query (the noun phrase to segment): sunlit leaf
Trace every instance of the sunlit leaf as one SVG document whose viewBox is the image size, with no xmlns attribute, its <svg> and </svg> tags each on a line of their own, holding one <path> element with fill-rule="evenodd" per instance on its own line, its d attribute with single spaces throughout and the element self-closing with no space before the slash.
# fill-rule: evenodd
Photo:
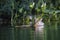
<svg viewBox="0 0 60 40">
<path fill-rule="evenodd" d="M 34 2 L 32 3 L 30 3 L 30 8 L 33 8 L 35 4 Z"/>
<path fill-rule="evenodd" d="M 21 14 L 23 10 L 23 8 L 20 8 L 19 11 Z"/>
<path fill-rule="evenodd" d="M 36 12 L 40 12 L 40 9 L 39 8 L 35 9 L 38 11 Z"/>
<path fill-rule="evenodd" d="M 25 10 L 24 14 L 28 13 L 26 12 Z"/>
</svg>

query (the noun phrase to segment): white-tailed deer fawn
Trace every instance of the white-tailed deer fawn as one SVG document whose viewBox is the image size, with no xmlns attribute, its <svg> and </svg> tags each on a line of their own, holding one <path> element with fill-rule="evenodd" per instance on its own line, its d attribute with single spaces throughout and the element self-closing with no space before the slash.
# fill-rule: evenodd
<svg viewBox="0 0 60 40">
<path fill-rule="evenodd" d="M 44 36 L 44 23 L 42 21 L 42 17 L 39 21 L 38 19 L 35 20 L 36 22 L 34 26 L 35 26 L 35 33 L 36 37 L 38 37 L 36 40 L 38 39 L 43 40 Z"/>
<path fill-rule="evenodd" d="M 44 29 L 44 23 L 42 21 L 42 17 L 40 20 L 36 19 L 35 22 L 35 26 L 34 24 L 35 28 L 36 30 L 38 28 L 40 31 L 43 27 Z"/>
</svg>

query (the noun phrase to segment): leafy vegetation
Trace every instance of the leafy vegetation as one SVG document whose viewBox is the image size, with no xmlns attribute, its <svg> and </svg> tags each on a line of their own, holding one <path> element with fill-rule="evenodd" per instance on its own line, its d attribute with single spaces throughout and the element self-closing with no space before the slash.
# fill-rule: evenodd
<svg viewBox="0 0 60 40">
<path fill-rule="evenodd" d="M 60 0 L 0 0 L 0 10 L 1 12 L 4 11 L 5 12 L 5 11 L 8 12 L 8 15 L 10 15 L 11 16 L 11 25 L 12 27 L 15 27 L 15 26 L 21 26 L 21 25 L 29 25 L 31 21 L 32 22 L 32 26 L 34 24 L 35 21 L 34 20 L 35 20 L 35 17 L 39 18 L 40 19 L 40 18 L 43 18 L 43 21 L 45 24 L 46 27 L 45 27 L 45 30 L 44 31 L 45 31 L 45 37 L 44 40 L 55 40 L 55 37 L 54 37 L 56 33 L 56 37 L 58 35 L 59 36 L 57 39 L 58 40 L 58 39 L 60 37 L 58 34 L 60 33 L 60 31 L 59 31 L 60 29 L 57 29 L 57 28 L 60 28 L 60 27 L 57 27 L 57 23 L 59 25 L 60 23 L 58 23 L 56 21 L 60 20 Z M 29 16 L 31 16 L 32 17 L 32 21 Z M 18 33 L 16 35 L 19 34 L 20 31 L 18 31 Z M 2 13 L 0 13 L 0 16 Z M 17 32 L 15 29 L 16 32 Z M 51 32 L 51 35 L 50 32 Z M 53 23 L 53 22 L 55 22 Z M 56 24 L 55 23 L 56 23 Z M 47 26 L 46 25 L 47 25 Z M 29 32 L 29 31 L 28 31 Z M 57 33 L 58 32 L 58 33 Z"/>
<path fill-rule="evenodd" d="M 28 15 L 32 15 L 33 16 L 33 15 L 36 15 L 36 17 L 39 15 L 41 15 L 38 18 L 40 19 L 41 17 L 42 16 L 45 15 L 46 12 L 47 14 L 51 15 L 52 14 L 53 16 L 56 16 L 52 18 L 55 19 L 57 18 L 56 15 L 58 13 L 59 14 L 60 12 L 54 12 L 58 10 L 58 11 L 60 10 L 60 5 L 59 5 L 60 4 L 60 1 L 59 0 L 56 1 L 56 0 L 50 0 L 50 1 L 49 0 L 7 0 L 6 1 L 4 0 L 2 1 L 2 0 L 0 2 L 1 7 L 0 8 L 4 10 L 5 9 L 7 11 L 7 9 L 10 10 L 12 14 L 11 19 L 14 20 L 14 22 L 12 24 L 16 24 L 14 22 L 16 22 L 17 23 L 17 20 L 20 22 L 19 24 L 29 24 L 30 21 L 27 21 L 27 20 L 29 20 L 29 18 L 27 18 L 28 17 Z M 2 8 L 2 7 L 4 7 Z M 4 6 L 3 6 L 4 5 Z M 39 18 L 40 17 L 40 18 Z M 26 19 L 25 18 L 26 18 Z M 33 19 L 34 19 L 34 18 Z M 26 21 L 26 22 L 25 21 Z"/>
</svg>

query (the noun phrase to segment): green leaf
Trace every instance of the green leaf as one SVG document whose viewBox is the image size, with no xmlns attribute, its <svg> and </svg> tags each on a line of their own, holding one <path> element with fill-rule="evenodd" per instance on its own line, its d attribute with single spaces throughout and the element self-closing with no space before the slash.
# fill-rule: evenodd
<svg viewBox="0 0 60 40">
<path fill-rule="evenodd" d="M 19 12 L 22 13 L 23 9 L 23 7 L 19 9 Z"/>
<path fill-rule="evenodd" d="M 39 8 L 35 9 L 38 11 L 36 12 L 40 12 L 40 9 Z"/>
<path fill-rule="evenodd" d="M 32 8 L 34 7 L 35 3 L 33 2 L 34 3 L 30 3 L 29 7 Z"/>
</svg>

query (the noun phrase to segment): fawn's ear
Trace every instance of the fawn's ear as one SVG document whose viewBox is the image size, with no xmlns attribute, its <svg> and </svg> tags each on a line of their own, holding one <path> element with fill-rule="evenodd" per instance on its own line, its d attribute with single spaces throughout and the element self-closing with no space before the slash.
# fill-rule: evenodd
<svg viewBox="0 0 60 40">
<path fill-rule="evenodd" d="M 40 21 L 44 20 L 42 19 L 41 17 Z"/>
</svg>

